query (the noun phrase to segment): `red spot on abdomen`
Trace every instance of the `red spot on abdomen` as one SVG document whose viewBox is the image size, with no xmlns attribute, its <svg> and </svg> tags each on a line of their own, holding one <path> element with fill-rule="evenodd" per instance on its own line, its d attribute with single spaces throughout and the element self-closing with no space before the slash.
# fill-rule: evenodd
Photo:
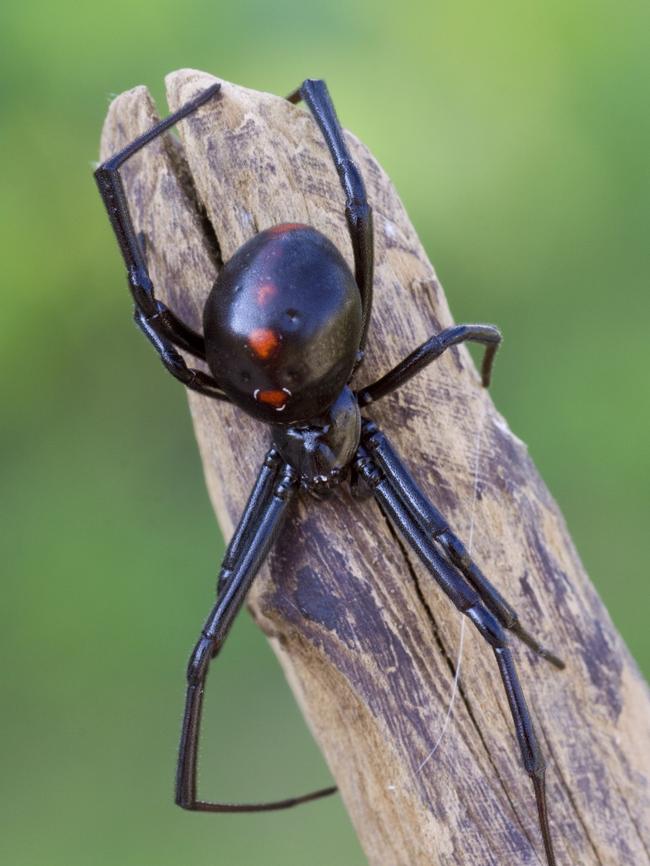
<svg viewBox="0 0 650 866">
<path fill-rule="evenodd" d="M 295 223 L 283 223 L 272 227 L 267 230 L 269 234 L 274 235 L 280 235 L 290 231 L 306 228 L 305 224 Z"/>
<path fill-rule="evenodd" d="M 256 391 L 255 396 L 258 401 L 272 406 L 277 410 L 283 409 L 286 404 L 288 397 L 288 392 L 283 390 L 264 390 L 262 391 Z"/>
<path fill-rule="evenodd" d="M 257 328 L 250 332 L 248 339 L 249 345 L 258 358 L 263 360 L 267 360 L 278 350 L 280 343 L 280 335 L 272 329 L 266 328 Z"/>
</svg>

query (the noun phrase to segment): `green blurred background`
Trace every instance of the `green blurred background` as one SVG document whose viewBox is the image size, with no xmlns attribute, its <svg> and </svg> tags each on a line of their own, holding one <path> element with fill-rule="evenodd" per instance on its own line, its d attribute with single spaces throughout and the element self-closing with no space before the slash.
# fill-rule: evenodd
<svg viewBox="0 0 650 866">
<path fill-rule="evenodd" d="M 524 440 L 559 501 L 590 573 L 642 669 L 650 670 L 644 539 L 648 536 L 648 294 L 650 5 L 646 2 L 390 2 L 300 3 L 295 0 L 215 2 L 5 2 L 0 13 L 2 319 L 3 441 L 2 794 L 1 862 L 15 866 L 166 866 L 170 864 L 362 864 L 364 860 L 342 807 L 336 799 L 293 814 L 217 817 L 184 814 L 170 802 L 185 661 L 210 600 L 222 545 L 206 495 L 182 389 L 165 374 L 133 327 L 120 257 L 90 175 L 109 94 L 147 82 L 164 111 L 162 75 L 187 65 L 260 89 L 285 94 L 307 76 L 326 77 L 344 123 L 366 141 L 394 179 L 447 290 L 456 319 L 496 321 L 507 335 L 493 391 L 497 405 Z M 244 616 L 228 644 L 208 701 L 203 787 L 216 796 L 272 796 L 328 780 L 265 641 Z"/>
</svg>

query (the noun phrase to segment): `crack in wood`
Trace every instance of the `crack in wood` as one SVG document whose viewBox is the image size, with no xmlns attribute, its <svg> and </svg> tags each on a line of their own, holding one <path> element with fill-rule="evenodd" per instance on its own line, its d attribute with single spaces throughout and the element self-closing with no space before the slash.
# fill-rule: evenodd
<svg viewBox="0 0 650 866">
<path fill-rule="evenodd" d="M 585 820 L 582 815 L 572 791 L 571 787 L 567 782 L 553 749 L 547 737 L 543 735 L 548 753 L 553 761 L 555 770 L 559 777 L 575 815 L 592 850 L 596 857 L 597 861 L 600 866 L 605 866 L 599 852 L 598 847 L 592 837 Z"/>
<path fill-rule="evenodd" d="M 182 142 L 170 134 L 163 139 L 170 160 L 170 164 L 176 178 L 187 199 L 188 204 L 194 211 L 201 228 L 207 252 L 217 273 L 222 267 L 224 263 L 220 244 L 214 227 L 209 218 L 206 206 L 198 191 L 186 157 Z"/>
</svg>

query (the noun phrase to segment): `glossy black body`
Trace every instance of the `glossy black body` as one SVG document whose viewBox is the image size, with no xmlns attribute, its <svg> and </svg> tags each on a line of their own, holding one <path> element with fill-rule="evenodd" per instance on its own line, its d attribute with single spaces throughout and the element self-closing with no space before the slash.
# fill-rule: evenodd
<svg viewBox="0 0 650 866">
<path fill-rule="evenodd" d="M 357 358 L 361 333 L 362 311 L 358 286 L 342 255 L 329 239 L 311 227 L 298 224 L 284 224 L 261 231 L 242 246 L 222 268 L 205 305 L 204 324 L 206 360 L 216 381 L 232 402 L 257 419 L 271 423 L 289 424 L 314 418 L 330 407 L 350 378 Z"/>
<path fill-rule="evenodd" d="M 283 459 L 297 470 L 300 487 L 318 498 L 324 498 L 347 476 L 349 467 L 359 445 L 361 426 L 361 416 L 356 396 L 349 387 L 344 387 L 333 404 L 319 415 L 312 418 L 309 423 L 288 425 L 275 425 L 272 435 L 274 443 Z"/>
<path fill-rule="evenodd" d="M 273 441 L 225 554 L 217 581 L 217 599 L 204 624 L 188 664 L 185 706 L 177 767 L 176 802 L 185 809 L 209 812 L 247 812 L 286 808 L 334 793 L 334 786 L 274 802 L 243 804 L 202 801 L 197 796 L 198 745 L 205 682 L 210 662 L 218 654 L 258 572 L 279 532 L 289 507 L 300 488 L 321 499 L 349 477 L 356 498 L 372 497 L 453 605 L 469 618 L 494 654 L 511 713 L 522 762 L 532 781 L 547 864 L 556 866 L 547 810 L 544 761 L 509 647 L 508 632 L 558 668 L 564 664 L 521 625 L 519 617 L 484 574 L 446 520 L 417 485 L 383 433 L 359 411 L 398 388 L 452 347 L 471 340 L 485 346 L 482 381 L 488 386 L 493 359 L 502 337 L 493 325 L 452 326 L 431 337 L 378 380 L 353 392 L 349 380 L 362 361 L 372 306 L 373 272 L 373 220 L 361 174 L 353 161 L 324 82 L 307 80 L 287 99 L 306 102 L 328 146 L 345 198 L 345 212 L 354 258 L 354 276 L 330 241 L 311 227 L 288 223 L 262 231 L 226 262 L 205 305 L 204 335 L 194 332 L 157 298 L 129 214 L 119 169 L 136 151 L 220 93 L 220 84 L 213 85 L 97 168 L 95 176 L 126 264 L 136 323 L 149 340 L 168 371 L 187 387 L 215 400 L 231 401 L 257 419 L 270 423 Z M 188 366 L 178 349 L 207 362 L 212 375 Z"/>
</svg>

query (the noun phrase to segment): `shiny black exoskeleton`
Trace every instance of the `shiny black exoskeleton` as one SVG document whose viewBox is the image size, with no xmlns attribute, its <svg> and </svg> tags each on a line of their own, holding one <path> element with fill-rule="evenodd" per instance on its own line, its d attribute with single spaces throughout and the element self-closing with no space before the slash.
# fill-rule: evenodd
<svg viewBox="0 0 650 866">
<path fill-rule="evenodd" d="M 241 247 L 222 269 L 205 304 L 204 323 L 206 358 L 212 374 L 230 400 L 252 416 L 274 425 L 273 439 L 281 456 L 297 470 L 302 488 L 318 496 L 325 496 L 342 478 L 358 446 L 361 426 L 358 402 L 347 386 L 359 356 L 362 316 L 359 289 L 343 257 L 330 240 L 308 225 L 282 224 L 260 232 Z"/>
<path fill-rule="evenodd" d="M 352 390 L 346 385 L 340 392 L 334 403 L 318 416 L 305 423 L 297 423 L 285 426 L 276 424 L 271 435 L 281 457 L 296 470 L 301 488 L 318 498 L 326 498 L 336 486 L 348 477 L 348 469 L 359 446 L 361 427 L 361 416 L 357 400 Z"/>
<path fill-rule="evenodd" d="M 167 370 L 187 387 L 212 398 L 231 402 L 272 428 L 272 441 L 242 516 L 227 549 L 218 579 L 218 595 L 190 658 L 176 782 L 176 802 L 186 809 L 216 812 L 238 812 L 285 808 L 335 792 L 332 787 L 272 803 L 226 804 L 197 799 L 197 753 L 204 686 L 209 664 L 219 651 L 255 577 L 276 538 L 291 501 L 300 488 L 321 499 L 352 474 L 353 491 L 359 496 L 372 496 L 454 605 L 467 616 L 493 651 L 508 699 L 524 767 L 532 779 L 548 866 L 555 866 L 544 784 L 544 762 L 517 675 L 506 633 L 511 632 L 558 668 L 564 665 L 522 627 L 515 611 L 488 580 L 440 513 L 426 498 L 382 432 L 359 411 L 396 389 L 451 347 L 468 340 L 484 344 L 483 382 L 487 387 L 500 333 L 491 325 L 458 325 L 437 333 L 377 381 L 354 392 L 349 383 L 362 362 L 372 305 L 373 269 L 373 223 L 362 177 L 353 161 L 324 82 L 308 80 L 288 98 L 291 103 L 305 100 L 327 143 L 346 198 L 345 211 L 354 257 L 354 275 L 333 243 L 311 227 L 290 222 L 266 229 L 242 246 L 222 268 L 204 308 L 204 336 L 193 331 L 157 298 L 129 214 L 119 169 L 127 159 L 159 135 L 220 93 L 220 84 L 212 86 L 98 167 L 95 176 L 126 264 L 135 307 L 135 321 L 153 345 Z M 206 362 L 211 374 L 188 367 L 179 349 Z"/>
<path fill-rule="evenodd" d="M 353 276 L 338 249 L 318 231 L 306 225 L 284 224 L 261 231 L 241 247 L 222 269 L 206 302 L 204 316 L 206 358 L 213 376 L 230 400 L 252 416 L 270 423 L 289 424 L 313 419 L 333 403 L 351 376 L 359 349 L 362 315 L 359 291 Z"/>
</svg>

